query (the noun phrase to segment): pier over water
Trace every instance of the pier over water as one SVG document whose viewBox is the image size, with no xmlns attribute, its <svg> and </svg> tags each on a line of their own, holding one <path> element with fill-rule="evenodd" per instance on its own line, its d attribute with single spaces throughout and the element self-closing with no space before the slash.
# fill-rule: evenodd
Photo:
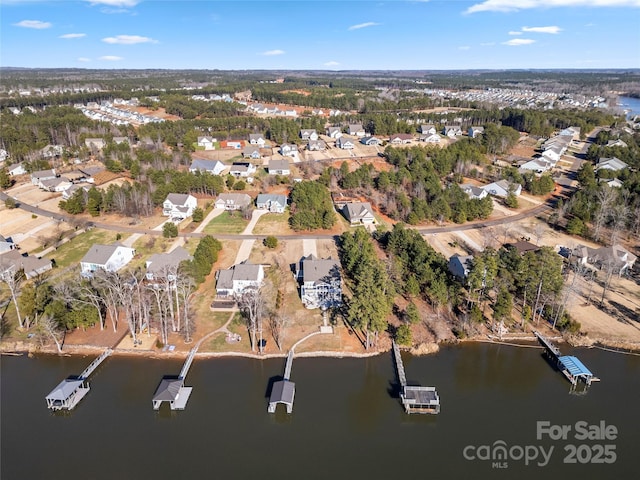
<svg viewBox="0 0 640 480">
<path fill-rule="evenodd" d="M 436 414 L 440 412 L 440 400 L 435 387 L 408 386 L 404 366 L 398 345 L 393 340 L 393 350 L 398 380 L 401 388 L 400 397 L 403 405 L 407 414 L 415 413 L 426 414 Z"/>
<path fill-rule="evenodd" d="M 591 371 L 575 356 L 562 355 L 559 349 L 549 340 L 537 332 L 533 332 L 541 345 L 543 346 L 545 354 L 551 363 L 557 367 L 570 382 L 574 387 L 580 379 L 587 387 L 594 381 L 599 381 L 599 378 L 595 377 Z"/>
</svg>

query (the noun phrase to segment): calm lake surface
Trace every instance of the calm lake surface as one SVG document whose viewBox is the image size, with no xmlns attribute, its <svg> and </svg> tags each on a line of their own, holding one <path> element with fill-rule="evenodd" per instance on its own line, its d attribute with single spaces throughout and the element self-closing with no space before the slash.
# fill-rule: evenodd
<svg viewBox="0 0 640 480">
<path fill-rule="evenodd" d="M 622 96 L 618 98 L 621 104 L 621 108 L 631 110 L 626 117 L 631 118 L 636 115 L 640 115 L 640 99 L 636 98 L 628 97 L 624 97 Z"/>
<path fill-rule="evenodd" d="M 585 396 L 569 395 L 570 384 L 544 360 L 539 349 L 476 344 L 443 348 L 436 356 L 420 357 L 404 356 L 408 382 L 436 386 L 443 406 L 439 416 L 406 415 L 393 393 L 396 380 L 391 353 L 367 359 L 296 358 L 291 379 L 297 383 L 293 415 L 287 415 L 281 405 L 275 415 L 267 414 L 267 392 L 270 380 L 282 374 L 284 360 L 217 359 L 195 360 L 185 382 L 194 389 L 185 412 L 152 411 L 151 398 L 163 375 L 179 373 L 181 361 L 111 357 L 91 376 L 91 391 L 72 413 L 62 414 L 47 410 L 44 398 L 61 379 L 81 372 L 93 357 L 75 358 L 48 356 L 1 357 L 1 480 L 34 479 L 189 479 L 212 478 L 318 479 L 475 478 L 581 478 L 638 478 L 640 436 L 640 358 L 594 350 L 573 350 L 563 346 L 563 354 L 575 354 L 603 381 L 593 384 Z M 515 458 L 508 458 L 506 468 L 492 467 L 492 460 L 464 459 L 465 446 L 491 445 L 502 439 Z M 617 461 L 611 464 L 564 464 L 566 444 L 583 445 L 581 458 L 586 462 L 598 445 L 613 445 Z M 575 422 L 614 425 L 619 432 L 615 440 L 575 440 Z M 567 440 L 535 439 L 538 420 L 572 427 Z M 546 466 L 518 459 L 518 447 L 535 449 L 555 447 Z"/>
</svg>

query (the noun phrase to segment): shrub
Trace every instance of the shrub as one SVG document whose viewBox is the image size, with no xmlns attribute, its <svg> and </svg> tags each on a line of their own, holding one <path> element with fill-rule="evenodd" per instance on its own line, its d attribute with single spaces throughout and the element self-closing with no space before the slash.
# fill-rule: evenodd
<svg viewBox="0 0 640 480">
<path fill-rule="evenodd" d="M 15 200 L 12 198 L 10 197 L 5 200 L 5 204 L 6 208 L 10 209 L 14 209 L 17 208 L 17 204 Z"/>
<path fill-rule="evenodd" d="M 397 343 L 403 345 L 411 345 L 412 341 L 412 333 L 409 325 L 404 324 L 397 328 L 395 338 Z"/>
<path fill-rule="evenodd" d="M 166 238 L 174 238 L 178 236 L 178 228 L 174 223 L 170 222 L 166 222 L 163 227 L 163 237 Z"/>
<path fill-rule="evenodd" d="M 203 221 L 204 217 L 204 212 L 202 208 L 198 207 L 196 207 L 193 212 L 192 217 L 192 221 L 196 223 L 199 223 Z"/>
<path fill-rule="evenodd" d="M 278 240 L 276 237 L 272 236 L 267 236 L 264 240 L 263 242 L 266 247 L 272 249 L 277 247 L 278 245 Z"/>
</svg>

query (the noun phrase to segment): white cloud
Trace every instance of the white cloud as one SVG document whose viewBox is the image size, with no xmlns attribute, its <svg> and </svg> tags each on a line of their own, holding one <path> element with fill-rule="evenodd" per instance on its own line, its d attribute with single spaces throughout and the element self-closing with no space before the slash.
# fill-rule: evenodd
<svg viewBox="0 0 640 480">
<path fill-rule="evenodd" d="M 79 62 L 89 62 L 92 60 L 86 57 L 80 57 L 76 60 Z"/>
<path fill-rule="evenodd" d="M 133 7 L 137 5 L 142 0 L 84 0 L 93 5 L 105 5 L 113 7 Z"/>
<path fill-rule="evenodd" d="M 373 26 L 377 26 L 382 24 L 374 22 L 366 22 L 359 24 L 353 25 L 349 27 L 348 28 L 349 31 L 356 30 Z"/>
<path fill-rule="evenodd" d="M 329 61 L 324 63 L 324 66 L 331 67 L 339 66 L 340 64 L 339 62 L 335 61 Z"/>
<path fill-rule="evenodd" d="M 123 60 L 123 57 L 116 56 L 110 55 L 105 55 L 107 56 L 103 56 L 99 57 L 100 60 L 111 61 L 116 61 Z"/>
<path fill-rule="evenodd" d="M 277 49 L 273 50 L 271 50 L 263 52 L 261 55 L 268 56 L 272 56 L 281 55 L 285 53 L 285 51 Z"/>
<path fill-rule="evenodd" d="M 84 33 L 70 33 L 68 34 L 64 34 L 59 36 L 59 38 L 66 39 L 75 39 L 84 37 L 87 35 Z"/>
<path fill-rule="evenodd" d="M 516 38 L 502 43 L 505 45 L 512 46 L 517 46 L 526 45 L 530 44 L 535 43 L 535 40 L 531 39 L 526 39 Z"/>
<path fill-rule="evenodd" d="M 37 20 L 24 20 L 14 24 L 16 26 L 25 28 L 38 29 L 46 29 L 51 27 L 53 25 L 49 22 L 45 22 Z"/>
<path fill-rule="evenodd" d="M 522 35 L 522 32 L 518 31 L 509 31 L 508 34 L 514 36 L 518 35 Z"/>
<path fill-rule="evenodd" d="M 135 35 L 120 35 L 113 37 L 107 37 L 102 39 L 103 42 L 111 44 L 118 44 L 129 45 L 143 43 L 158 43 L 157 40 L 147 37 Z"/>
<path fill-rule="evenodd" d="M 574 7 L 640 7 L 640 0 L 516 0 L 484 0 L 483 2 L 475 4 L 468 8 L 465 12 L 469 14 L 486 11 L 510 12 L 515 11 L 534 8 Z"/>
<path fill-rule="evenodd" d="M 459 46 L 458 49 L 463 51 L 470 50 L 471 47 L 469 46 Z"/>
<path fill-rule="evenodd" d="M 522 31 L 524 32 L 543 33 L 552 34 L 556 34 L 563 30 L 560 27 L 556 26 L 545 26 L 543 27 L 522 27 Z"/>
<path fill-rule="evenodd" d="M 487 42 L 483 43 L 480 43 L 481 46 L 494 46 L 495 44 L 495 42 Z"/>
</svg>

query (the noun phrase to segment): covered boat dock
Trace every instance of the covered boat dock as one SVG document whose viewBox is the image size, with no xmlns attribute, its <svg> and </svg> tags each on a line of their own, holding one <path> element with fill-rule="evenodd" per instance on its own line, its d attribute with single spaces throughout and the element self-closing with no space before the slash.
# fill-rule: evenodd
<svg viewBox="0 0 640 480">
<path fill-rule="evenodd" d="M 89 387 L 82 378 L 69 377 L 58 384 L 45 398 L 49 409 L 56 410 L 63 410 L 61 409 L 71 410 L 80 402 L 89 391 Z"/>
<path fill-rule="evenodd" d="M 590 385 L 594 377 L 591 371 L 575 356 L 560 356 L 558 359 L 558 366 L 562 372 L 574 386 L 578 380 L 582 380 L 586 385 Z"/>
<path fill-rule="evenodd" d="M 170 406 L 171 410 L 184 410 L 190 395 L 192 391 L 192 387 L 185 387 L 183 378 L 164 377 L 161 381 L 153 397 L 152 401 L 154 410 L 158 410 L 163 402 L 168 402 Z"/>
</svg>

